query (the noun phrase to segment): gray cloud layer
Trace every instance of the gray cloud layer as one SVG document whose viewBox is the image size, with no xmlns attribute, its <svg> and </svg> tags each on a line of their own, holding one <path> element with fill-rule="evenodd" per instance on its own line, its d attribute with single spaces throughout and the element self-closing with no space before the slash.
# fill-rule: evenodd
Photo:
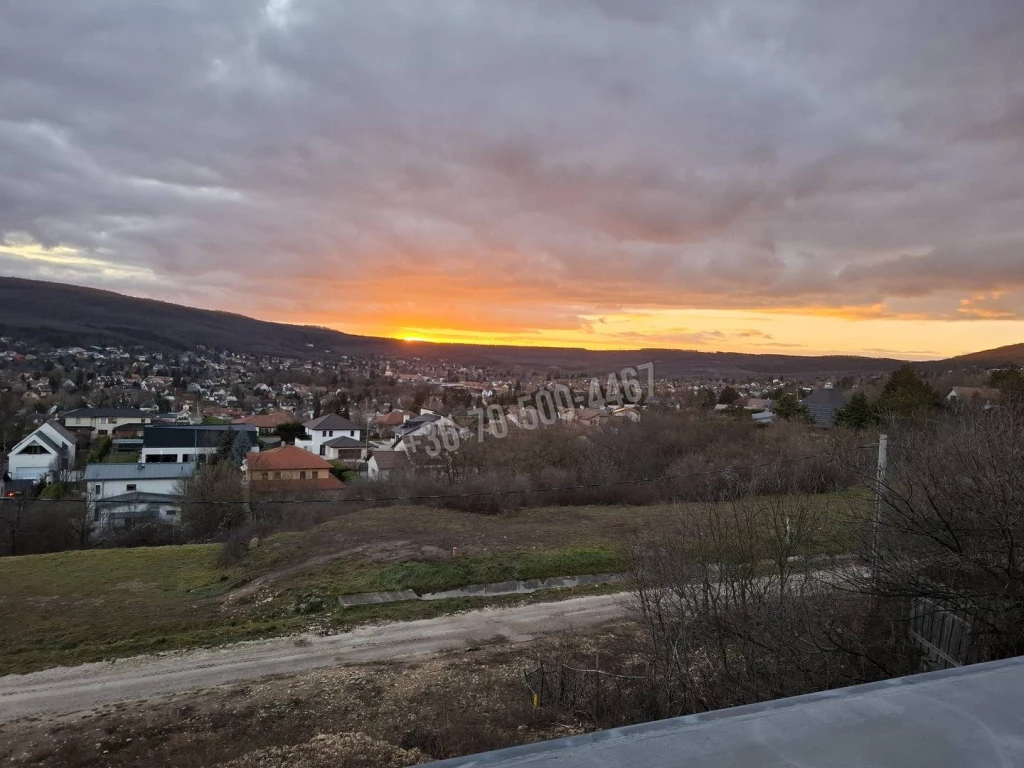
<svg viewBox="0 0 1024 768">
<path fill-rule="evenodd" d="M 301 314 L 310 285 L 448 280 L 456 306 L 468 311 L 505 300 L 508 325 L 574 328 L 580 315 L 617 308 L 860 306 L 865 312 L 950 317 L 1021 317 L 1024 307 L 1024 8 L 1020 0 L 873 0 L 853 4 L 806 0 L 733 0 L 678 3 L 671 0 L 289 1 L 16 0 L 0 5 L 0 273 L 59 277 L 138 292 L 137 274 L 155 273 L 143 293 L 246 310 Z M 13 255 L 24 240 L 76 249 L 87 260 L 63 266 Z M 386 313 L 379 296 L 351 301 L 360 311 Z"/>
</svg>

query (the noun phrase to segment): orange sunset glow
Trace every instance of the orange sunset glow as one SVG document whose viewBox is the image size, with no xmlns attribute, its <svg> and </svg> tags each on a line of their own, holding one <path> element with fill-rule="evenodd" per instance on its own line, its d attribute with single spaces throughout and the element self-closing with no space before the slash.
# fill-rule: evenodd
<svg viewBox="0 0 1024 768">
<path fill-rule="evenodd" d="M 222 9 L 174 8 L 155 26 L 140 8 L 123 14 L 128 29 L 116 45 L 79 34 L 91 25 L 84 9 L 50 22 L 46 47 L 35 44 L 32 25 L 9 34 L 10 63 L 0 74 L 0 274 L 78 284 L 260 318 L 408 341 L 624 349 L 649 347 L 796 354 L 845 353 L 913 359 L 937 358 L 1024 341 L 1024 224 L 1020 154 L 1024 139 L 1016 90 L 1024 75 L 1007 8 L 976 13 L 951 3 L 929 37 L 917 34 L 921 17 L 907 2 L 836 8 L 794 0 L 771 6 L 742 0 L 717 3 L 470 3 L 428 9 L 389 1 L 364 5 L 278 0 Z M 128 42 L 154 36 L 144 56 Z"/>
</svg>

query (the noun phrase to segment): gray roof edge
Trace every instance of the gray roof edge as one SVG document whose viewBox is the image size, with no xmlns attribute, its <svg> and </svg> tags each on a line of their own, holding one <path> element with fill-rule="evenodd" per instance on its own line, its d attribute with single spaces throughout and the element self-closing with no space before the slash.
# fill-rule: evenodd
<svg viewBox="0 0 1024 768">
<path fill-rule="evenodd" d="M 717 721 L 755 716 L 769 711 L 822 701 L 859 696 L 907 686 L 923 686 L 959 677 L 997 672 L 1009 667 L 1024 667 L 1024 656 L 1010 658 L 944 670 L 918 674 L 757 703 L 610 729 L 574 736 L 510 747 L 431 763 L 438 768 L 481 766 L 538 754 L 576 749 L 590 744 L 622 737 L 656 735 L 664 731 L 687 728 Z"/>
</svg>

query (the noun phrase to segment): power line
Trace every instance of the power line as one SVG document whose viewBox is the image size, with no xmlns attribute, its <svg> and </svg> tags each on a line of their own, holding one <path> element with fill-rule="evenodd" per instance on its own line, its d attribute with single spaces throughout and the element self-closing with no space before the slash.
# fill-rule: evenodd
<svg viewBox="0 0 1024 768">
<path fill-rule="evenodd" d="M 835 454 L 822 453 L 738 467 L 731 467 L 680 474 L 638 479 L 613 481 L 601 483 L 582 484 L 511 490 L 486 491 L 478 492 L 377 498 L 323 499 L 277 499 L 248 501 L 244 500 L 188 501 L 174 502 L 175 506 L 256 504 L 261 505 L 290 504 L 329 504 L 352 503 L 374 504 L 393 502 L 407 503 L 417 501 L 483 497 L 603 488 L 630 485 L 639 485 L 721 474 L 736 473 L 829 457 Z M 131 503 L 120 500 L 106 500 L 100 499 L 90 503 L 99 505 L 106 504 L 125 505 Z M 878 447 L 878 442 L 843 449 L 839 452 L 861 450 Z M 33 499 L 30 501 L 70 501 L 67 499 Z M 0 499 L 0 501 L 18 501 L 23 499 Z"/>
</svg>

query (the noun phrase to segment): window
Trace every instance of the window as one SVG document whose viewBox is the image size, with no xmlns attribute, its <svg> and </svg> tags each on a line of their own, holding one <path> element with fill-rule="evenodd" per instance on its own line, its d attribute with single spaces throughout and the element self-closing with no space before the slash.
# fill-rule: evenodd
<svg viewBox="0 0 1024 768">
<path fill-rule="evenodd" d="M 25 447 L 18 452 L 19 455 L 40 455 L 49 453 L 46 449 L 41 446 L 36 444 L 32 444 Z"/>
<path fill-rule="evenodd" d="M 94 495 L 97 496 L 101 496 L 102 494 L 102 485 L 100 484 L 95 484 L 94 487 Z"/>
<path fill-rule="evenodd" d="M 266 472 L 262 472 L 262 479 L 265 480 L 269 480 L 270 478 L 270 473 L 265 471 Z"/>
<path fill-rule="evenodd" d="M 325 446 L 321 445 L 319 450 L 320 454 L 321 455 L 325 455 Z"/>
<path fill-rule="evenodd" d="M 137 490 L 137 484 L 126 484 L 126 492 L 133 492 Z"/>
<path fill-rule="evenodd" d="M 281 472 L 277 471 L 275 472 L 274 473 L 274 479 L 281 479 Z"/>
<path fill-rule="evenodd" d="M 306 479 L 306 472 L 304 471 L 300 471 L 299 474 L 299 479 Z"/>
<path fill-rule="evenodd" d="M 183 454 L 181 458 L 182 463 L 187 463 L 192 461 L 193 457 L 191 454 Z"/>
<path fill-rule="evenodd" d="M 317 470 L 313 470 L 315 471 L 312 471 L 312 479 L 318 479 L 319 473 Z"/>
<path fill-rule="evenodd" d="M 168 508 L 170 509 L 166 509 L 164 514 L 167 516 L 176 516 L 178 511 L 179 510 L 172 508 Z"/>
</svg>

